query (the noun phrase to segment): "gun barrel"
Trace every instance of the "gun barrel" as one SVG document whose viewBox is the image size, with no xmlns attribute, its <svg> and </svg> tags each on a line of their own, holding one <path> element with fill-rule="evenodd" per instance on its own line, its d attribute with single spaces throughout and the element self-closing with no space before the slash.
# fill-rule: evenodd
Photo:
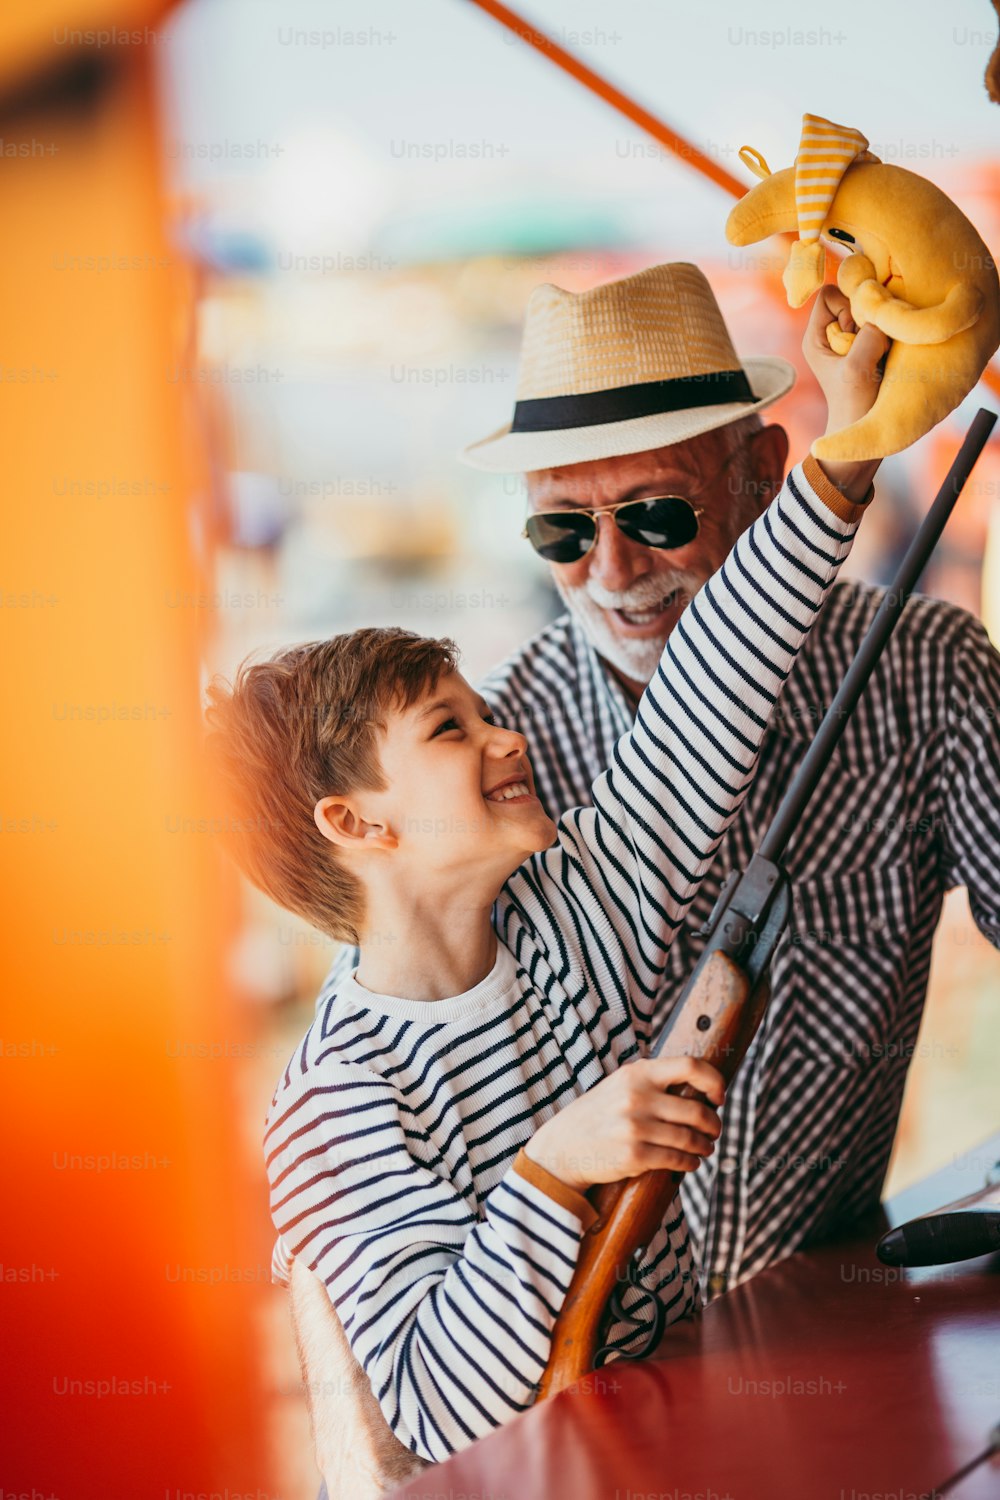
<svg viewBox="0 0 1000 1500">
<path fill-rule="evenodd" d="M 942 532 L 961 491 L 997 420 L 997 414 L 981 407 L 975 417 L 939 491 L 903 559 L 895 577 L 886 592 L 870 628 L 861 645 L 761 843 L 759 853 L 768 860 L 779 862 L 856 704 Z"/>
<path fill-rule="evenodd" d="M 879 1240 L 876 1251 L 880 1260 L 891 1266 L 930 1266 L 960 1261 L 1000 1250 L 1000 1162 L 990 1173 L 986 1186 L 973 1194 L 924 1214 L 889 1231 Z"/>
</svg>

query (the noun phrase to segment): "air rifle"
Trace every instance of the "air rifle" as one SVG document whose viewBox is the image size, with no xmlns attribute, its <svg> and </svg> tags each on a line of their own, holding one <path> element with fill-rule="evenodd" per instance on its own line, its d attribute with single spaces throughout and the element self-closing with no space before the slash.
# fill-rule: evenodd
<svg viewBox="0 0 1000 1500">
<path fill-rule="evenodd" d="M 780 861 L 853 711 L 998 417 L 980 408 L 937 495 L 880 604 L 879 609 L 769 827 L 745 870 L 731 872 L 702 931 L 707 944 L 649 1055 L 694 1056 L 710 1062 L 730 1083 L 753 1040 L 769 1000 L 768 966 L 789 918 L 791 883 Z M 609 1349 L 599 1341 L 609 1325 L 621 1318 L 650 1328 L 647 1339 L 628 1358 L 640 1358 L 657 1346 L 665 1317 L 659 1299 L 644 1290 L 628 1311 L 621 1300 L 626 1286 L 634 1286 L 637 1259 L 658 1230 L 677 1191 L 682 1174 L 663 1170 L 592 1188 L 588 1195 L 599 1216 L 583 1237 L 572 1283 L 554 1328 L 549 1361 L 540 1384 L 539 1399 L 565 1388 L 601 1364 Z M 685 1084 L 671 1091 L 686 1097 L 702 1097 Z"/>
</svg>

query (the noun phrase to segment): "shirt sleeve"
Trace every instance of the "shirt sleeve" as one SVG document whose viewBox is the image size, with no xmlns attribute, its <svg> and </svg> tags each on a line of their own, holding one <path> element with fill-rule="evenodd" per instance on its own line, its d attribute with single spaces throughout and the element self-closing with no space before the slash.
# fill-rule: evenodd
<svg viewBox="0 0 1000 1500">
<path fill-rule="evenodd" d="M 978 927 L 992 944 L 1000 949 L 1000 658 L 981 624 L 970 617 L 943 680 L 948 692 L 945 709 L 944 813 L 941 832 L 942 877 L 945 888 L 967 886 L 971 913 Z"/>
<path fill-rule="evenodd" d="M 349 944 L 344 944 L 339 949 L 323 982 L 315 1004 L 317 1016 L 327 1002 L 335 996 L 345 976 L 357 966 L 359 959 L 359 950 Z M 275 1284 L 288 1286 L 290 1280 L 291 1265 L 293 1257 L 279 1235 L 272 1248 L 271 1269 L 271 1280 Z"/>
<path fill-rule="evenodd" d="M 593 807 L 571 809 L 559 820 L 556 842 L 510 877 L 504 892 L 528 920 L 522 927 L 558 970 L 579 966 L 599 994 L 629 1010 L 638 1036 L 647 1040 L 669 946 L 724 833 L 735 816 L 752 781 L 769 714 L 799 650 L 850 548 L 863 508 L 848 502 L 814 464 L 794 468 L 776 500 L 737 541 L 722 567 L 695 596 L 671 632 L 658 667 L 639 704 L 635 724 L 616 744 L 612 764 L 593 784 Z M 509 920 L 501 905 L 499 921 Z"/>
<path fill-rule="evenodd" d="M 409 1145 L 418 1123 L 404 1114 L 390 1083 L 357 1064 L 339 1062 L 304 1070 L 297 1061 L 286 1073 L 270 1108 L 265 1145 L 274 1224 L 290 1256 L 301 1256 L 325 1283 L 355 1355 L 366 1372 L 390 1428 L 408 1449 L 436 1463 L 532 1404 L 550 1351 L 552 1329 L 570 1285 L 584 1228 L 569 1189 L 552 1197 L 535 1173 L 522 1174 L 514 1162 L 478 1211 L 449 1181 L 415 1159 Z"/>
</svg>

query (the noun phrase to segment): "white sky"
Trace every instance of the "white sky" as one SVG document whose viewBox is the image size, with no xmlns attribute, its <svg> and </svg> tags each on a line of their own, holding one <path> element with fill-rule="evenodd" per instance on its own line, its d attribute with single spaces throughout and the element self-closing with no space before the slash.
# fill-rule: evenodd
<svg viewBox="0 0 1000 1500">
<path fill-rule="evenodd" d="M 678 162 L 663 160 L 649 139 L 464 0 L 192 0 L 171 21 L 172 43 L 164 49 L 169 137 L 177 144 L 180 181 L 214 187 L 230 222 L 266 232 L 277 214 L 295 226 L 308 217 L 310 244 L 362 248 L 385 216 L 475 213 L 481 205 L 530 200 L 605 208 L 636 244 L 684 231 L 692 254 L 720 248 L 724 206 L 719 191 Z M 862 129 L 880 155 L 947 184 L 960 180 L 967 166 L 997 153 L 1000 107 L 989 102 L 981 79 L 998 31 L 989 0 L 838 1 L 837 6 L 704 0 L 698 5 L 654 0 L 524 0 L 524 20 L 544 29 L 750 183 L 735 151 L 746 142 L 763 151 L 773 169 L 792 163 L 804 110 Z M 263 143 L 258 159 L 204 159 L 246 142 Z M 301 32 L 327 36 L 303 45 Z"/>
</svg>

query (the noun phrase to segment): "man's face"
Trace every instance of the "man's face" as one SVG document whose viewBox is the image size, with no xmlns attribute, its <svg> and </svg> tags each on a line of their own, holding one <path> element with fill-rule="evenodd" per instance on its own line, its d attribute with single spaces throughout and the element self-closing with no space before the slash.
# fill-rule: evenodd
<svg viewBox="0 0 1000 1500">
<path fill-rule="evenodd" d="M 676 445 L 635 454 L 531 473 L 526 476 L 530 507 L 534 512 L 573 508 L 596 509 L 622 501 L 669 494 L 683 496 L 702 509 L 697 535 L 685 546 L 666 552 L 627 539 L 610 515 L 597 518 L 598 537 L 590 551 L 574 563 L 550 565 L 555 585 L 596 649 L 621 678 L 640 692 L 653 674 L 667 637 L 688 602 L 723 562 L 737 537 L 764 507 L 779 484 L 787 446 L 782 429 L 768 426 L 738 442 L 738 434 L 721 429 Z"/>
<path fill-rule="evenodd" d="M 361 816 L 388 828 L 398 841 L 393 864 L 402 882 L 411 882 L 415 891 L 450 893 L 470 904 L 493 901 L 504 880 L 531 854 L 550 847 L 556 831 L 536 795 L 524 735 L 495 724 L 488 706 L 457 671 L 443 676 L 410 707 L 389 713 L 378 756 L 388 786 L 384 791 L 357 793 Z"/>
</svg>

